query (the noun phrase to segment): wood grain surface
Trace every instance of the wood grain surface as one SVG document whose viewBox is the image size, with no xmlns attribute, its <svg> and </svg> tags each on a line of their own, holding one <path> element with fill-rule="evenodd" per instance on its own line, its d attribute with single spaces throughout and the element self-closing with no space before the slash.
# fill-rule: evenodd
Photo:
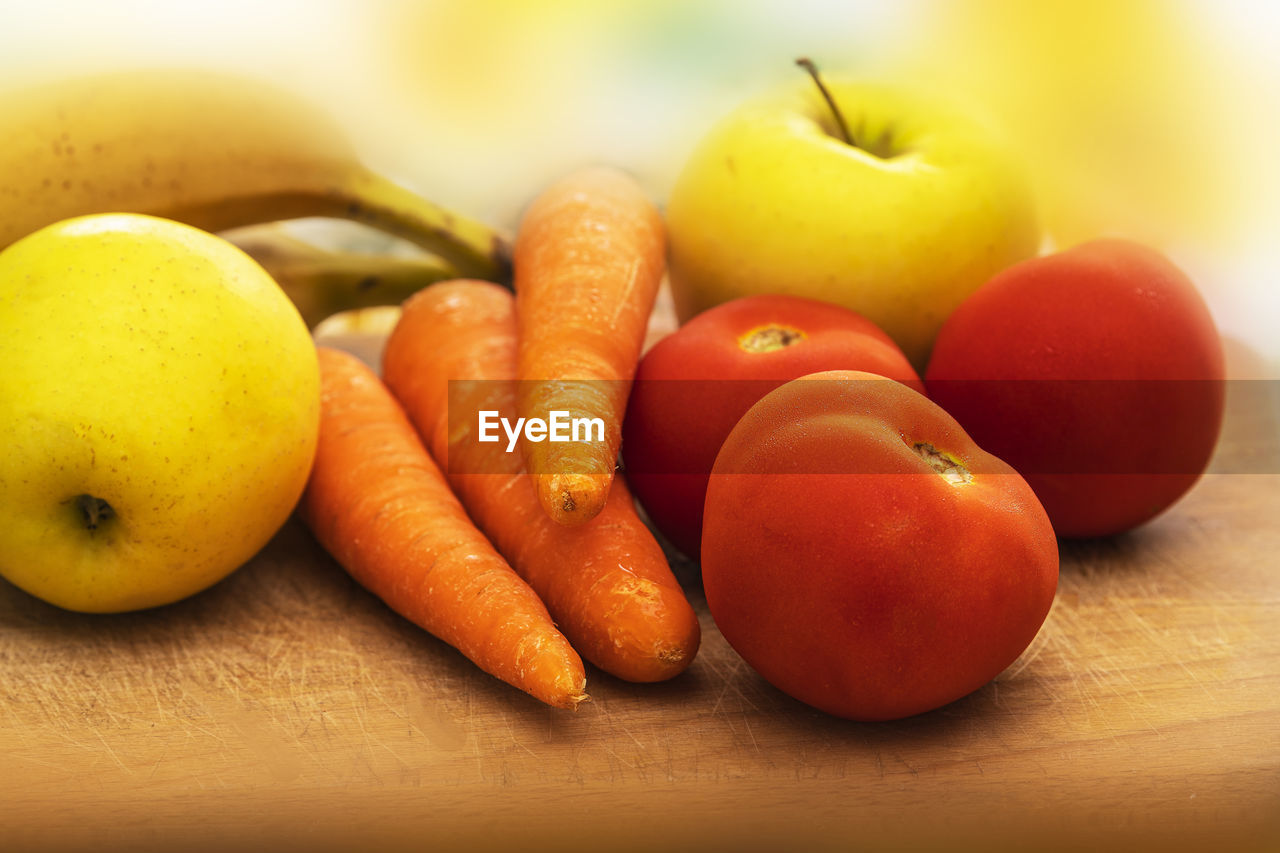
<svg viewBox="0 0 1280 853">
<path fill-rule="evenodd" d="M 455 652 L 395 615 L 350 580 L 293 521 L 255 559 L 213 589 L 175 605 L 134 615 L 92 616 L 62 612 L 0 582 L 0 850 L 92 849 L 511 850 L 1135 849 L 1280 850 L 1280 421 L 1272 382 L 1233 383 L 1229 419 L 1214 469 L 1180 505 L 1139 531 L 1112 539 L 1063 544 L 1060 591 L 1044 628 L 1026 654 L 989 686 L 939 711 L 893 723 L 859 724 L 830 718 L 789 699 L 756 676 L 726 644 L 707 613 L 694 565 L 675 562 L 701 617 L 705 642 L 691 670 L 667 684 L 631 685 L 590 670 L 591 700 L 576 712 L 554 711 L 479 671 Z"/>
</svg>

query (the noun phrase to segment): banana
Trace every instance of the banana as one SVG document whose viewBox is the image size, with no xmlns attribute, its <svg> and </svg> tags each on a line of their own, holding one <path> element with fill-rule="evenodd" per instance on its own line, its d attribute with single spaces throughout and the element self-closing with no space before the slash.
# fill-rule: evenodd
<svg viewBox="0 0 1280 853">
<path fill-rule="evenodd" d="M 436 281 L 457 277 L 456 269 L 433 255 L 410 256 L 331 250 L 295 236 L 276 224 L 243 227 L 225 232 L 221 235 L 255 259 L 277 282 L 298 308 L 308 326 L 313 327 L 330 316 L 355 309 L 399 304 L 420 289 Z"/>
<path fill-rule="evenodd" d="M 317 344 L 342 349 L 355 355 L 376 371 L 380 370 L 382 355 L 388 337 L 401 316 L 401 308 L 397 306 L 376 306 L 343 311 L 326 318 L 313 329 L 313 338 Z"/>
<path fill-rule="evenodd" d="M 374 306 L 367 308 L 352 309 L 340 312 L 325 319 L 312 330 L 314 338 L 321 341 L 363 336 L 375 338 L 389 335 L 399 320 L 402 313 L 401 306 Z"/>
<path fill-rule="evenodd" d="M 73 79 L 8 93 L 0 105 L 0 248 L 45 225 L 73 216 L 98 212 L 142 212 L 185 222 L 210 231 L 297 217 L 323 216 L 352 219 L 414 242 L 453 266 L 459 275 L 506 282 L 510 272 L 508 241 L 495 230 L 442 208 L 360 164 L 341 131 L 314 106 L 287 91 L 247 77 L 204 71 L 128 71 Z"/>
</svg>

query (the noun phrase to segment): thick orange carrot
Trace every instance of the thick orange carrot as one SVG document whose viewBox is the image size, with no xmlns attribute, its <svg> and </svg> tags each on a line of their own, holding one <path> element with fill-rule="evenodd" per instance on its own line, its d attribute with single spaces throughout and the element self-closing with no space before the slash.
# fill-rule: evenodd
<svg viewBox="0 0 1280 853">
<path fill-rule="evenodd" d="M 573 525 L 590 520 L 604 505 L 617 461 L 624 411 L 648 321 L 664 269 L 665 237 L 660 214 L 635 181 L 616 169 L 597 167 L 577 171 L 543 191 L 522 216 L 514 249 L 514 279 L 519 327 L 517 416 L 547 420 L 553 411 L 564 411 L 571 418 L 599 418 L 603 424 L 603 442 L 524 442 L 526 468 L 536 477 L 539 498 L 545 510 L 556 522 Z"/>
<path fill-rule="evenodd" d="M 519 451 L 507 452 L 507 437 L 496 443 L 477 442 L 479 412 L 492 410 L 509 419 L 515 407 L 516 325 L 512 296 L 497 285 L 470 280 L 436 284 L 409 298 L 384 350 L 383 370 L 387 382 L 426 441 L 474 520 L 542 598 L 563 632 L 584 657 L 607 672 L 634 682 L 668 679 L 686 668 L 696 653 L 700 637 L 698 621 L 657 542 L 637 514 L 624 480 L 617 479 L 600 514 L 590 522 L 573 528 L 557 524 L 543 512 Z"/>
<path fill-rule="evenodd" d="M 461 651 L 484 670 L 553 706 L 571 708 L 584 699 L 585 672 L 580 657 L 556 628 L 538 595 L 518 576 L 470 521 L 401 409 L 379 378 L 352 355 L 320 346 L 322 397 L 320 436 L 312 473 L 300 506 L 301 514 L 320 542 L 354 578 L 400 614 Z"/>
</svg>

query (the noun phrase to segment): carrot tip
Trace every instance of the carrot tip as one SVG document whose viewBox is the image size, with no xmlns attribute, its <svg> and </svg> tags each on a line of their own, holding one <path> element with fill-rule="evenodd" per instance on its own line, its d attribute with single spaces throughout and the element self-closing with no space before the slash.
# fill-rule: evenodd
<svg viewBox="0 0 1280 853">
<path fill-rule="evenodd" d="M 657 651 L 656 656 L 659 661 L 681 668 L 692 660 L 693 656 L 688 648 L 684 646 L 668 646 Z"/>
<path fill-rule="evenodd" d="M 560 473 L 539 476 L 539 500 L 549 516 L 559 524 L 574 526 L 585 523 L 595 517 L 603 508 L 607 499 L 611 478 L 607 476 L 575 473 Z"/>
</svg>

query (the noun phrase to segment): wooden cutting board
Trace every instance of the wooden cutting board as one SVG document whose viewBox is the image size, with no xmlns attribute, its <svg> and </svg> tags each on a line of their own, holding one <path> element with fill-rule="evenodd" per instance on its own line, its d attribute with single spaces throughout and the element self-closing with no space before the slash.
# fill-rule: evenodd
<svg viewBox="0 0 1280 853">
<path fill-rule="evenodd" d="M 1227 428 L 1213 471 L 1176 508 L 1138 532 L 1106 540 L 1063 544 L 1060 591 L 1044 628 L 1029 650 L 994 683 L 939 711 L 893 723 L 859 724 L 830 718 L 789 699 L 756 676 L 726 644 L 707 613 L 694 565 L 674 562 L 703 621 L 704 645 L 689 671 L 667 684 L 631 685 L 590 670 L 591 701 L 575 712 L 554 711 L 482 673 L 451 649 L 401 619 L 351 581 L 296 522 L 289 523 L 261 554 L 221 584 L 189 600 L 150 612 L 95 617 L 59 611 L 0 581 L 0 849 L 553 849 L 560 850 L 1071 849 L 1280 849 L 1280 420 L 1273 382 L 1233 383 Z"/>
</svg>

